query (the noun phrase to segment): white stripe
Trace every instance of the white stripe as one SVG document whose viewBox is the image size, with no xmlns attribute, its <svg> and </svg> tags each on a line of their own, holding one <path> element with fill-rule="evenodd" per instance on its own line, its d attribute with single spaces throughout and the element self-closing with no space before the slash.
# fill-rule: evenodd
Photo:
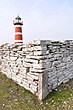
<svg viewBox="0 0 73 110">
<path fill-rule="evenodd" d="M 20 25 L 15 25 L 15 27 L 23 27 Z"/>
<path fill-rule="evenodd" d="M 22 32 L 15 32 L 15 35 L 20 34 L 22 34 Z"/>
<path fill-rule="evenodd" d="M 23 42 L 23 40 L 14 40 L 14 42 Z"/>
</svg>

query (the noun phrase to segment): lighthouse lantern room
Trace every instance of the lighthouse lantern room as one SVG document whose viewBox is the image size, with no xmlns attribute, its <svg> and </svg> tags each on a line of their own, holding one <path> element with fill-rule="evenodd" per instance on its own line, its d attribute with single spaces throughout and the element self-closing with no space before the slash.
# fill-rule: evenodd
<svg viewBox="0 0 73 110">
<path fill-rule="evenodd" d="M 18 16 L 20 15 L 18 15 L 13 22 L 13 23 L 15 26 L 15 34 L 14 43 L 17 44 L 22 44 L 23 42 L 22 31 L 22 27 L 23 23 L 20 17 Z"/>
</svg>

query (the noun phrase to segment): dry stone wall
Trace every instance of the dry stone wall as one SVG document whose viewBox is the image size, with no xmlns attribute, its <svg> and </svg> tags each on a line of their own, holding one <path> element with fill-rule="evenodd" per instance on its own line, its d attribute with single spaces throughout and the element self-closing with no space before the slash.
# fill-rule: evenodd
<svg viewBox="0 0 73 110">
<path fill-rule="evenodd" d="M 42 49 L 44 58 L 42 64 L 44 68 L 43 76 L 42 89 L 42 98 L 45 98 L 46 95 L 62 83 L 66 83 L 68 80 L 73 78 L 73 41 L 69 40 L 63 42 L 55 41 L 43 41 L 43 46 L 44 48 Z"/>
<path fill-rule="evenodd" d="M 8 77 L 12 79 L 17 83 L 33 93 L 34 94 L 36 94 L 40 100 L 44 99 L 50 92 L 62 83 L 64 83 L 68 81 L 68 80 L 73 78 L 73 42 L 72 40 L 68 40 L 63 42 L 56 41 L 44 40 L 36 40 L 26 45 L 14 45 L 4 44 L 0 46 L 0 71 Z"/>
<path fill-rule="evenodd" d="M 38 83 L 39 73 L 41 73 L 42 64 L 39 63 L 39 56 L 36 55 L 37 53 L 42 52 L 41 46 L 40 45 L 40 41 L 37 41 L 30 44 L 26 45 L 13 45 L 5 44 L 1 46 L 0 47 L 0 71 L 3 71 L 1 72 L 7 75 L 7 77 L 14 79 L 13 80 L 17 83 L 22 86 L 26 88 L 26 89 L 31 91 L 32 93 L 37 95 L 38 91 Z"/>
</svg>

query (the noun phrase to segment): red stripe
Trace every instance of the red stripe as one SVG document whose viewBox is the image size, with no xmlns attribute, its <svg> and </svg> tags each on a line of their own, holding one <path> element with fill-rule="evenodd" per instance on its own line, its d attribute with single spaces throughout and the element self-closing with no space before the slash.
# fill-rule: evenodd
<svg viewBox="0 0 73 110">
<path fill-rule="evenodd" d="M 21 32 L 22 34 L 22 28 L 20 27 L 15 27 L 15 32 Z"/>
</svg>

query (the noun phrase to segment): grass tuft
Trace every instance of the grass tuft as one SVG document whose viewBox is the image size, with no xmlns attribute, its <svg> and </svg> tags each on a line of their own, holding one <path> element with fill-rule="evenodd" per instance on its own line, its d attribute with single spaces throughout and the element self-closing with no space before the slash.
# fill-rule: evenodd
<svg viewBox="0 0 73 110">
<path fill-rule="evenodd" d="M 7 78 L 4 74 L 0 73 L 0 110 L 73 110 L 73 80 L 72 80 L 65 84 L 62 84 L 51 93 L 47 96 L 43 102 L 39 102 L 37 99 L 37 97 L 28 91 L 26 90 L 22 87 L 21 87 L 13 81 L 12 80 Z"/>
</svg>

